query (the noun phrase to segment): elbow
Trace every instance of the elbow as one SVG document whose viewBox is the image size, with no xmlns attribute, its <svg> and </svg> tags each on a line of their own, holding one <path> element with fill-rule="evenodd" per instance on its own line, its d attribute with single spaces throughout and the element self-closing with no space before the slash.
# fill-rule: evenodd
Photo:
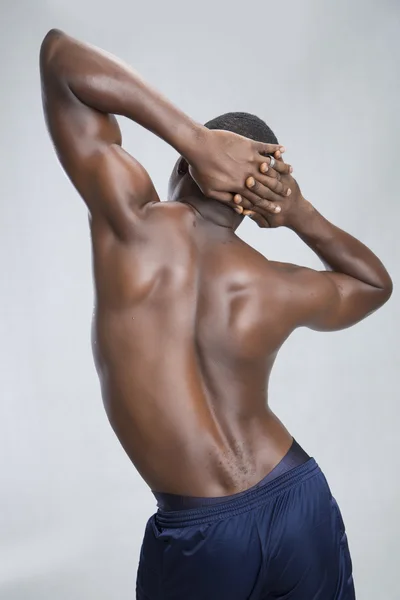
<svg viewBox="0 0 400 600">
<path fill-rule="evenodd" d="M 55 61 L 62 41 L 65 38 L 65 34 L 60 30 L 53 28 L 46 34 L 41 44 L 40 51 L 40 65 L 42 71 L 51 68 Z"/>
<path fill-rule="evenodd" d="M 379 308 L 386 304 L 392 295 L 393 291 L 393 282 L 390 276 L 387 273 L 387 276 L 382 284 L 379 289 L 379 306 L 376 308 Z"/>
<path fill-rule="evenodd" d="M 385 285 L 383 289 L 383 293 L 384 301 L 383 303 L 385 303 L 389 300 L 393 293 L 393 282 L 390 276 L 388 275 L 386 284 Z"/>
</svg>

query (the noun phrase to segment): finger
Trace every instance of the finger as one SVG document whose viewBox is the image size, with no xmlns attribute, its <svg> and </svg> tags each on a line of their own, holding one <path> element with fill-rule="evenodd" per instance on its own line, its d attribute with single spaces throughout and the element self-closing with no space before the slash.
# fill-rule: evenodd
<svg viewBox="0 0 400 600">
<path fill-rule="evenodd" d="M 231 203 L 232 205 L 233 201 L 234 194 L 226 192 L 213 192 L 209 194 L 209 197 L 224 203 Z"/>
<path fill-rule="evenodd" d="M 274 202 L 280 202 L 282 198 L 290 195 L 291 191 L 289 187 L 281 182 L 277 179 L 260 175 L 259 179 L 264 182 L 256 181 L 254 177 L 251 176 L 247 178 L 245 183 L 252 193 L 260 197 L 260 198 Z"/>
<path fill-rule="evenodd" d="M 242 195 L 240 194 L 235 194 L 233 198 L 233 202 L 237 205 L 238 205 L 244 208 L 251 209 L 253 205 L 251 201 Z"/>
<path fill-rule="evenodd" d="M 250 211 L 255 212 L 261 212 L 264 216 L 268 216 L 268 214 L 272 214 L 276 215 L 281 212 L 281 206 L 278 205 L 278 203 L 256 197 L 253 202 L 253 205 Z M 246 209 L 242 212 L 244 213 L 250 209 Z"/>
<path fill-rule="evenodd" d="M 275 162 L 271 170 L 273 169 L 277 172 L 282 175 L 287 175 L 293 172 L 293 169 L 291 165 L 286 163 L 281 159 L 275 159 Z"/>
<path fill-rule="evenodd" d="M 263 163 L 262 161 L 259 165 L 259 171 L 263 174 L 267 174 L 270 176 L 274 177 L 279 178 L 277 173 L 272 167 L 271 169 L 269 159 L 267 163 L 263 157 L 262 156 Z"/>
<path fill-rule="evenodd" d="M 251 201 L 251 206 L 250 211 L 256 208 L 262 210 L 266 212 L 275 214 L 281 211 L 281 207 L 277 203 L 271 202 L 262 198 L 258 195 L 249 190 L 245 191 L 247 199 Z M 281 200 L 281 196 L 275 196 L 278 198 Z"/>
<path fill-rule="evenodd" d="M 279 162 L 282 166 L 282 164 L 284 165 L 286 164 L 281 156 L 279 152 L 274 154 L 275 157 Z M 289 166 L 289 173 L 292 173 L 293 171 L 293 167 L 291 165 L 287 165 Z"/>
<path fill-rule="evenodd" d="M 238 214 L 242 213 L 244 209 L 250 209 L 254 206 L 252 202 L 239 194 L 235 194 L 222 192 L 214 192 L 210 197 L 223 203 L 235 210 Z"/>
<path fill-rule="evenodd" d="M 273 165 L 271 168 L 271 158 L 267 157 L 260 165 L 259 170 L 264 174 L 270 171 L 274 171 L 282 175 L 289 174 L 293 172 L 293 168 L 289 164 L 285 163 L 282 159 L 277 158 L 273 161 Z"/>
<path fill-rule="evenodd" d="M 277 181 L 281 181 L 282 175 L 274 169 L 270 167 L 267 173 L 267 176 L 279 180 Z M 258 177 L 257 178 L 258 180 Z"/>
<path fill-rule="evenodd" d="M 281 179 L 281 175 L 276 171 L 267 164 L 269 163 L 264 162 L 260 164 L 259 170 L 262 174 L 267 175 L 274 178 L 279 180 Z"/>
<path fill-rule="evenodd" d="M 255 178 L 249 178 L 245 181 L 247 186 L 247 181 L 252 180 L 256 181 L 256 185 L 251 188 L 253 192 L 259 195 L 264 198 L 274 200 L 274 198 L 269 195 L 264 196 L 260 189 L 257 189 L 257 183 L 261 184 L 269 190 L 275 194 L 285 197 L 290 196 L 291 192 L 290 183 L 288 184 L 281 181 L 281 177 L 279 173 L 273 173 L 271 168 L 266 175 L 259 175 Z"/>
<path fill-rule="evenodd" d="M 268 144 L 260 142 L 256 142 L 256 148 L 259 153 L 259 154 L 263 155 L 274 154 L 275 152 L 279 152 L 281 154 L 285 152 L 285 147 L 279 144 Z"/>
<path fill-rule="evenodd" d="M 264 228 L 270 228 L 270 224 L 268 223 L 267 219 L 258 213 L 257 213 L 253 211 L 247 210 L 242 213 L 246 216 L 249 216 L 252 220 L 256 222 L 259 227 Z"/>
</svg>

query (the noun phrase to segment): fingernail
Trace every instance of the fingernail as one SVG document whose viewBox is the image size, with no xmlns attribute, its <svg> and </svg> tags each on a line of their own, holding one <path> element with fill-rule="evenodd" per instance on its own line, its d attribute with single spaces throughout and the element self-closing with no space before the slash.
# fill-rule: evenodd
<svg viewBox="0 0 400 600">
<path fill-rule="evenodd" d="M 260 167 L 260 170 L 262 173 L 266 173 L 268 170 L 268 164 L 266 163 L 262 163 Z"/>
<path fill-rule="evenodd" d="M 253 177 L 249 177 L 246 181 L 246 185 L 250 188 L 254 187 L 255 183 L 255 181 Z"/>
<path fill-rule="evenodd" d="M 281 212 L 281 208 L 280 206 L 276 206 L 275 209 L 275 213 L 277 213 Z"/>
<path fill-rule="evenodd" d="M 236 207 L 235 206 L 235 210 L 238 214 L 242 214 L 243 212 L 243 208 L 240 206 Z"/>
<path fill-rule="evenodd" d="M 292 195 L 291 194 L 291 189 L 289 188 L 286 194 L 288 196 Z"/>
<path fill-rule="evenodd" d="M 294 172 L 293 171 L 293 167 L 291 165 L 289 169 L 290 173 Z"/>
<path fill-rule="evenodd" d="M 235 203 L 236 204 L 240 204 L 242 201 L 242 197 L 238 194 L 236 194 L 233 199 Z"/>
<path fill-rule="evenodd" d="M 281 154 L 282 153 L 278 150 L 277 152 L 276 150 L 275 156 L 276 158 L 280 158 Z"/>
<path fill-rule="evenodd" d="M 282 147 L 281 145 L 280 150 L 283 154 L 286 150 L 287 149 L 283 146 Z"/>
</svg>

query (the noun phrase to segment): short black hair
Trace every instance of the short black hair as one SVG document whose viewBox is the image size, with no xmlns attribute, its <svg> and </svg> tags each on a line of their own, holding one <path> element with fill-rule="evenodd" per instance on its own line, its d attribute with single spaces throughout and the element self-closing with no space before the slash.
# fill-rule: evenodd
<svg viewBox="0 0 400 600">
<path fill-rule="evenodd" d="M 273 144 L 278 144 L 278 141 L 275 135 L 268 125 L 261 119 L 255 115 L 244 112 L 229 112 L 215 118 L 207 122 L 205 125 L 208 129 L 214 129 L 230 131 L 251 139 L 258 142 Z"/>
</svg>

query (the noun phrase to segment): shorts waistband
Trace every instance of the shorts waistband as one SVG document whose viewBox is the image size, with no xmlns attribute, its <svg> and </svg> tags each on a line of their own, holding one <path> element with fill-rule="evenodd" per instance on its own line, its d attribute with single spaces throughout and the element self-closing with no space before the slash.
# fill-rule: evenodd
<svg viewBox="0 0 400 600">
<path fill-rule="evenodd" d="M 298 443 L 293 437 L 291 446 L 285 455 L 267 475 L 253 486 L 243 491 L 235 493 L 230 496 L 210 497 L 202 497 L 179 495 L 169 493 L 152 491 L 157 501 L 158 508 L 162 511 L 177 511 L 201 508 L 205 506 L 220 504 L 224 502 L 228 499 L 230 500 L 239 498 L 251 490 L 260 487 L 273 480 L 292 469 L 308 461 L 310 457 Z"/>
<path fill-rule="evenodd" d="M 238 498 L 228 496 L 225 501 L 217 504 L 198 508 L 173 511 L 166 511 L 158 510 L 155 516 L 157 524 L 162 527 L 171 528 L 176 528 L 192 526 L 209 523 L 240 514 L 256 508 L 275 496 L 316 475 L 322 472 L 313 457 L 308 460 L 308 461 L 290 470 L 273 480 L 263 485 L 250 489 Z"/>
</svg>

